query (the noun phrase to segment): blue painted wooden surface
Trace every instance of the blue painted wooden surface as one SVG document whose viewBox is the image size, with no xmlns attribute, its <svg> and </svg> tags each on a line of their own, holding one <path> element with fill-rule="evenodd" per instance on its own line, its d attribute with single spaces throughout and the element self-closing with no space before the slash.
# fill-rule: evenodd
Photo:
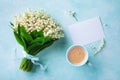
<svg viewBox="0 0 120 80">
<path fill-rule="evenodd" d="M 99 1 L 93 0 L 1 0 L 0 3 L 0 80 L 52 80 L 120 80 L 120 62 L 119 64 L 120 58 L 120 47 L 119 49 L 120 43 L 120 36 L 119 38 L 120 30 L 120 0 L 97 0 Z M 40 53 L 39 55 L 41 63 L 42 63 L 48 66 L 48 68 L 46 72 L 40 70 L 38 66 L 35 66 L 32 72 L 27 73 L 20 70 L 19 69 L 19 65 L 21 61 L 22 49 L 22 48 L 16 41 L 13 35 L 12 30 L 9 26 L 8 27 L 10 21 L 13 21 L 13 16 L 17 14 L 26 10 L 27 8 L 36 9 L 43 9 L 48 13 L 50 14 L 56 19 L 60 22 L 64 30 L 65 36 L 65 37 L 56 42 L 50 47 L 41 52 Z M 72 10 L 76 11 L 79 21 L 81 21 L 98 16 L 100 16 L 103 24 L 108 24 L 105 26 L 103 26 L 105 34 L 106 43 L 105 47 L 97 56 L 93 56 L 93 54 L 94 50 L 90 48 L 90 44 L 86 46 L 89 52 L 90 56 L 89 60 L 90 60 L 93 65 L 92 67 L 85 65 L 82 67 L 77 68 L 70 66 L 67 62 L 65 58 L 65 53 L 68 47 L 72 44 L 70 36 L 67 29 L 69 25 L 75 22 L 75 20 L 71 17 L 66 14 L 66 10 L 67 12 L 68 10 Z M 14 48 L 17 48 L 17 54 L 14 53 Z M 99 42 L 95 43 L 92 43 L 96 46 Z"/>
</svg>

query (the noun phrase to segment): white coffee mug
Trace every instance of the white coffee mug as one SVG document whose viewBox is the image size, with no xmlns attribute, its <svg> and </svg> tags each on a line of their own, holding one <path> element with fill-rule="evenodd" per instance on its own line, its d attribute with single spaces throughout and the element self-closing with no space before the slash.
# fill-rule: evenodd
<svg viewBox="0 0 120 80">
<path fill-rule="evenodd" d="M 82 66 L 87 63 L 88 59 L 88 52 L 83 46 L 77 45 L 73 45 L 69 47 L 66 53 L 66 58 L 68 63 L 73 66 Z M 72 63 L 69 59 L 69 56 L 68 55 L 71 49 L 75 47 L 79 47 L 83 49 L 85 53 L 85 57 L 83 61 L 77 64 Z"/>
</svg>

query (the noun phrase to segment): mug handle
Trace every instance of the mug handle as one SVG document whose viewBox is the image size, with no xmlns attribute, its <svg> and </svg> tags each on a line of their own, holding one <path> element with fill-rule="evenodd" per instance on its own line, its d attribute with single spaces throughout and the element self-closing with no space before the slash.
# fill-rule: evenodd
<svg viewBox="0 0 120 80">
<path fill-rule="evenodd" d="M 93 66 L 93 64 L 88 60 L 86 63 L 88 66 Z"/>
</svg>

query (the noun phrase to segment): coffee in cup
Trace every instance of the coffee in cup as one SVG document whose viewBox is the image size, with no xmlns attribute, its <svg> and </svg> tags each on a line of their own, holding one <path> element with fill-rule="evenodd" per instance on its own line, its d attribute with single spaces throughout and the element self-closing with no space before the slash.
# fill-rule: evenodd
<svg viewBox="0 0 120 80">
<path fill-rule="evenodd" d="M 88 58 L 88 53 L 86 49 L 79 45 L 74 45 L 70 47 L 67 51 L 66 56 L 67 60 L 71 65 L 78 66 L 82 66 L 83 65 L 87 62 Z"/>
</svg>

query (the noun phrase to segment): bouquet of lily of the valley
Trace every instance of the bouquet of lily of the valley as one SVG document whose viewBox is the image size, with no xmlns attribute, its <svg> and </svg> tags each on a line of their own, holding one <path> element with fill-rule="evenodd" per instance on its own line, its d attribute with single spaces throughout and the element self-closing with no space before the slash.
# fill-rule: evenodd
<svg viewBox="0 0 120 80">
<path fill-rule="evenodd" d="M 62 30 L 59 24 L 49 15 L 43 12 L 45 11 L 41 10 L 36 11 L 32 10 L 28 10 L 23 13 L 16 16 L 15 17 L 15 21 L 13 24 L 12 22 L 10 23 L 12 26 L 12 30 L 13 28 L 14 35 L 18 43 L 23 46 L 24 50 L 25 51 L 27 55 L 34 56 L 40 52 L 42 50 L 48 47 L 53 44 L 53 42 L 61 38 L 62 36 L 63 38 L 63 33 L 60 31 Z M 33 61 L 32 63 L 31 59 L 24 57 L 22 60 L 20 67 L 21 70 L 26 71 L 31 71 L 33 67 Z"/>
</svg>

